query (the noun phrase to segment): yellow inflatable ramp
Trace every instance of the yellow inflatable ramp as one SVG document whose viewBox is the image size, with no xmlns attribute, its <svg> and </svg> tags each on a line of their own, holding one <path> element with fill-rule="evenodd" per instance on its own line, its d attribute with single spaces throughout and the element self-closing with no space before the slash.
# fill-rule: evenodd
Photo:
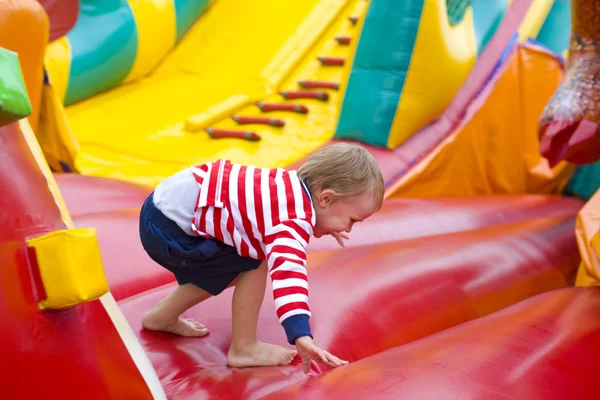
<svg viewBox="0 0 600 400">
<path fill-rule="evenodd" d="M 154 186 L 167 176 L 190 165 L 225 157 L 237 162 L 274 167 L 288 164 L 321 145 L 333 136 L 339 101 L 338 86 L 342 80 L 344 59 L 351 53 L 352 46 L 341 42 L 340 37 L 358 38 L 360 26 L 353 17 L 361 18 L 369 4 L 363 0 L 306 0 L 295 2 L 272 0 L 245 2 L 234 0 L 218 0 L 204 13 L 179 44 L 149 76 L 95 96 L 68 107 L 67 116 L 80 144 L 76 165 L 83 174 L 111 177 Z M 211 138 L 205 128 L 251 131 L 262 137 L 259 141 L 229 138 Z M 243 116 L 242 121 L 254 121 L 251 117 L 261 117 L 262 123 L 240 124 L 233 120 L 233 116 Z M 283 111 L 268 111 L 274 107 L 291 108 Z M 272 119 L 274 124 L 264 122 L 265 118 Z M 278 126 L 280 119 L 285 126 Z"/>
</svg>

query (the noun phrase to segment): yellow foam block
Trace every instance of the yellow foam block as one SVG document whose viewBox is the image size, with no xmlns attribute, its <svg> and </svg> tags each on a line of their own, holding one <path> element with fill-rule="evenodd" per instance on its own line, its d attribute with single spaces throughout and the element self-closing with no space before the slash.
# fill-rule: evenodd
<svg viewBox="0 0 600 400">
<path fill-rule="evenodd" d="M 80 228 L 76 229 L 67 229 L 54 231 L 39 237 L 28 239 L 27 246 L 34 249 L 42 283 L 46 292 L 46 299 L 39 302 L 40 309 L 56 309 L 65 308 L 96 299 L 109 291 L 108 285 L 104 271 L 95 229 L 91 228 Z"/>
</svg>

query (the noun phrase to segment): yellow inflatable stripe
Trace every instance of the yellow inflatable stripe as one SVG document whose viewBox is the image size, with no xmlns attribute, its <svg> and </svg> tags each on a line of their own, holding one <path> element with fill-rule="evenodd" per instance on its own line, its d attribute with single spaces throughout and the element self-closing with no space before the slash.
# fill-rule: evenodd
<svg viewBox="0 0 600 400">
<path fill-rule="evenodd" d="M 419 129 L 442 113 L 470 73 L 476 59 L 476 40 L 474 30 L 472 8 L 467 9 L 462 22 L 451 28 L 447 21 L 446 1 L 441 0 L 425 1 L 409 68 L 388 140 L 388 147 L 393 148 L 401 144 Z"/>
<path fill-rule="evenodd" d="M 326 28 L 331 25 L 350 2 L 350 0 L 330 0 L 319 2 L 301 24 L 294 33 L 276 54 L 265 68 L 261 72 L 259 76 L 265 80 L 272 90 L 276 90 L 290 72 L 300 64 L 306 55 L 318 41 L 321 36 L 326 32 Z"/>
<path fill-rule="evenodd" d="M 48 45 L 45 57 L 45 67 L 48 73 L 51 85 L 53 86 L 56 97 L 57 96 L 61 103 L 63 103 L 65 98 L 69 80 L 71 59 L 71 49 L 70 44 L 66 36 L 64 36 Z"/>
<path fill-rule="evenodd" d="M 44 85 L 42 93 L 41 109 L 39 123 L 36 132 L 36 136 L 48 163 L 54 171 L 65 171 L 65 164 L 74 172 L 80 172 L 75 161 L 80 149 L 79 143 L 70 125 L 62 102 L 57 95 L 52 85 Z"/>
<path fill-rule="evenodd" d="M 18 123 L 28 145 L 35 159 L 47 182 L 48 187 L 54 198 L 60 210 L 62 220 L 67 228 L 75 228 L 60 191 L 39 144 L 27 118 L 22 118 Z"/>
<path fill-rule="evenodd" d="M 123 82 L 131 81 L 147 74 L 154 69 L 159 62 L 173 47 L 176 41 L 176 22 L 175 9 L 173 0 L 155 0 L 151 1 L 143 0 L 127 0 L 134 16 L 137 29 L 138 43 L 136 58 L 133 67 Z"/>
<path fill-rule="evenodd" d="M 244 94 L 238 94 L 232 96 L 226 100 L 213 106 L 201 113 L 187 118 L 184 125 L 186 130 L 194 132 L 198 131 L 207 127 L 222 119 L 230 116 L 239 109 L 249 104 L 252 100 L 250 97 Z"/>
<path fill-rule="evenodd" d="M 521 24 L 519 31 L 519 40 L 524 41 L 529 37 L 536 38 L 553 4 L 554 0 L 533 0 L 531 5 Z"/>
</svg>

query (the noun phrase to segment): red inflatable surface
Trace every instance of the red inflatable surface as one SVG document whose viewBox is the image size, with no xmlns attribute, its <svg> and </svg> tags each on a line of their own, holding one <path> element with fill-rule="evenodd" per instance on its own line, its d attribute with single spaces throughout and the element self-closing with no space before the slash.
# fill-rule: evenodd
<svg viewBox="0 0 600 400">
<path fill-rule="evenodd" d="M 438 400 L 443 399 L 498 400 L 515 399 L 567 399 L 590 400 L 600 398 L 600 387 L 596 384 L 600 354 L 600 288 L 567 288 L 539 295 L 491 315 L 447 330 L 416 342 L 387 351 L 303 382 L 268 396 L 264 399 L 342 399 L 357 398 Z"/>
<path fill-rule="evenodd" d="M 172 274 L 156 265 L 145 253 L 139 240 L 138 227 L 139 208 L 151 190 L 145 187 L 109 179 L 66 174 L 57 174 L 56 179 L 76 226 L 81 227 L 94 226 L 97 230 L 107 277 L 114 297 L 119 300 L 174 281 Z M 396 199 L 387 201 L 379 212 L 355 228 L 347 247 L 369 244 L 379 244 L 412 238 L 471 230 L 489 226 L 529 220 L 535 218 L 558 216 L 573 216 L 581 206 L 581 202 L 575 199 L 533 195 L 529 196 L 501 196 L 484 198 L 452 199 Z M 337 242 L 330 236 L 318 240 L 312 239 L 309 248 L 310 253 L 339 248 Z"/>
<path fill-rule="evenodd" d="M 149 188 L 131 183 L 98 177 L 75 174 L 54 174 L 55 178 L 69 211 L 72 216 L 81 214 L 102 212 L 134 208 L 139 209 L 151 191 Z"/>
<path fill-rule="evenodd" d="M 4 399 L 122 399 L 126 398 L 145 399 L 151 398 L 148 388 L 102 304 L 98 300 L 60 311 L 41 311 L 38 306 L 26 251 L 26 240 L 59 229 L 66 228 L 46 180 L 33 157 L 17 124 L 0 127 L 0 153 L 3 166 L 0 170 L 0 297 L 0 364 L 1 380 L 0 397 Z"/>
<path fill-rule="evenodd" d="M 42 5 L 48 15 L 50 22 L 50 30 L 49 43 L 67 34 L 74 26 L 77 20 L 79 9 L 79 0 L 38 0 Z"/>
<path fill-rule="evenodd" d="M 574 220 L 571 216 L 541 219 L 452 234 L 426 237 L 383 244 L 359 246 L 347 249 L 314 253 L 309 256 L 310 305 L 313 311 L 311 322 L 317 343 L 337 355 L 353 362 L 491 313 L 542 292 L 567 286 L 573 279 L 578 260 L 577 248 L 573 238 Z M 146 349 L 168 396 L 179 399 L 217 398 L 222 399 L 257 398 L 305 378 L 297 359 L 291 366 L 271 368 L 231 369 L 226 366 L 226 354 L 231 336 L 230 306 L 232 289 L 192 309 L 184 315 L 199 319 L 212 330 L 207 338 L 186 338 L 141 330 L 141 315 L 174 288 L 170 285 L 121 300 L 120 306 Z M 271 298 L 267 294 L 260 316 L 258 338 L 285 346 L 285 336 L 276 318 Z M 313 365 L 311 373 L 316 374 L 326 371 L 319 365 Z"/>
<path fill-rule="evenodd" d="M 311 322 L 317 343 L 351 362 L 374 357 L 378 354 L 495 312 L 532 296 L 571 284 L 578 264 L 578 251 L 573 237 L 574 217 L 582 205 L 579 200 L 546 196 L 499 196 L 483 198 L 419 200 L 415 199 L 387 201 L 379 213 L 356 227 L 346 249 L 342 249 L 330 238 L 312 241 L 309 249 L 310 301 L 313 312 Z M 230 306 L 233 289 L 194 308 L 185 314 L 206 323 L 212 333 L 207 338 L 193 339 L 141 330 L 141 316 L 175 287 L 172 276 L 148 258 L 138 242 L 138 210 L 150 189 L 98 178 L 58 176 L 59 184 L 69 207 L 78 211 L 74 217 L 77 226 L 96 226 L 111 290 L 148 353 L 169 398 L 183 399 L 212 398 L 234 399 L 257 398 L 306 380 L 297 359 L 291 366 L 272 368 L 232 369 L 226 366 L 226 355 L 231 335 Z M 259 337 L 263 340 L 287 346 L 282 329 L 276 319 L 271 297 L 267 294 L 260 316 Z M 310 376 L 330 372 L 315 363 Z M 332 398 L 325 393 L 314 398 Z"/>
<path fill-rule="evenodd" d="M 302 373 L 299 359 L 284 367 L 237 369 L 226 366 L 226 356 L 231 338 L 231 289 L 183 314 L 206 323 L 211 333 L 206 338 L 186 338 L 141 329 L 141 316 L 175 287 L 171 274 L 151 261 L 141 247 L 138 234 L 138 210 L 152 189 L 123 182 L 77 175 L 55 176 L 77 227 L 96 227 L 110 289 L 132 329 L 122 320 L 118 307 L 108 307 L 110 296 L 61 310 L 39 310 L 36 287 L 25 245 L 27 239 L 66 227 L 45 179 L 16 124 L 0 128 L 0 285 L 0 345 L 1 399 L 162 399 L 162 388 L 171 399 L 341 398 L 382 399 L 599 399 L 600 391 L 595 383 L 600 352 L 600 289 L 570 289 L 580 259 L 574 235 L 574 218 L 583 203 L 573 199 L 544 196 L 503 196 L 465 199 L 389 200 L 378 214 L 356 227 L 346 249 L 341 249 L 332 238 L 313 240 L 309 248 L 311 323 L 317 344 L 352 363 L 335 371 L 313 363 L 309 376 Z M 396 151 L 370 149 L 377 158 L 388 183 L 393 182 L 446 137 L 460 120 L 466 105 L 482 87 L 532 1 L 523 1 L 512 6 L 470 77 L 443 115 Z M 46 43 L 45 17 L 40 9 L 37 35 L 4 35 L 17 41 L 28 89 L 41 70 L 43 54 L 30 40 Z M 76 22 L 79 1 L 41 1 L 50 16 L 51 40 L 67 33 Z M 268 290 L 259 318 L 259 339 L 288 347 Z M 30 91 L 34 107 L 39 96 Z M 137 347 L 136 334 L 144 350 Z"/>
<path fill-rule="evenodd" d="M 555 196 L 491 196 L 484 198 L 413 199 L 387 199 L 381 210 L 364 222 L 356 225 L 346 246 L 387 243 L 399 240 L 472 230 L 484 227 L 555 216 L 573 216 L 582 206 L 581 201 L 571 198 L 562 198 Z M 308 249 L 312 252 L 339 248 L 337 241 L 331 237 L 324 237 L 318 240 L 312 239 Z"/>
</svg>

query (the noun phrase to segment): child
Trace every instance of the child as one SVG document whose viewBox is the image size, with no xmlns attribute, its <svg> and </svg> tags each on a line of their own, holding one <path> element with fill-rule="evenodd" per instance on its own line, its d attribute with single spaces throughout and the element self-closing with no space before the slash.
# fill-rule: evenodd
<svg viewBox="0 0 600 400">
<path fill-rule="evenodd" d="M 308 292 L 305 251 L 311 235 L 318 237 L 330 234 L 343 246 L 354 223 L 364 220 L 381 208 L 384 191 L 382 175 L 373 157 L 357 144 L 339 143 L 317 150 L 298 171 L 236 165 L 224 160 L 189 168 L 162 181 L 144 203 L 140 217 L 140 235 L 143 246 L 153 260 L 174 273 L 179 285 L 176 289 L 143 317 L 142 324 L 147 329 L 195 337 L 204 336 L 209 332 L 204 325 L 193 320 L 178 318 L 184 311 L 230 286 L 236 285 L 233 297 L 232 338 L 227 360 L 231 367 L 288 365 L 298 353 L 302 357 L 304 372 L 308 373 L 311 359 L 335 368 L 348 363 L 314 345 L 309 324 Z M 271 277 L 276 311 L 290 344 L 295 344 L 297 351 L 261 342 L 256 337 L 258 315 L 264 296 L 267 271 Z"/>
</svg>

